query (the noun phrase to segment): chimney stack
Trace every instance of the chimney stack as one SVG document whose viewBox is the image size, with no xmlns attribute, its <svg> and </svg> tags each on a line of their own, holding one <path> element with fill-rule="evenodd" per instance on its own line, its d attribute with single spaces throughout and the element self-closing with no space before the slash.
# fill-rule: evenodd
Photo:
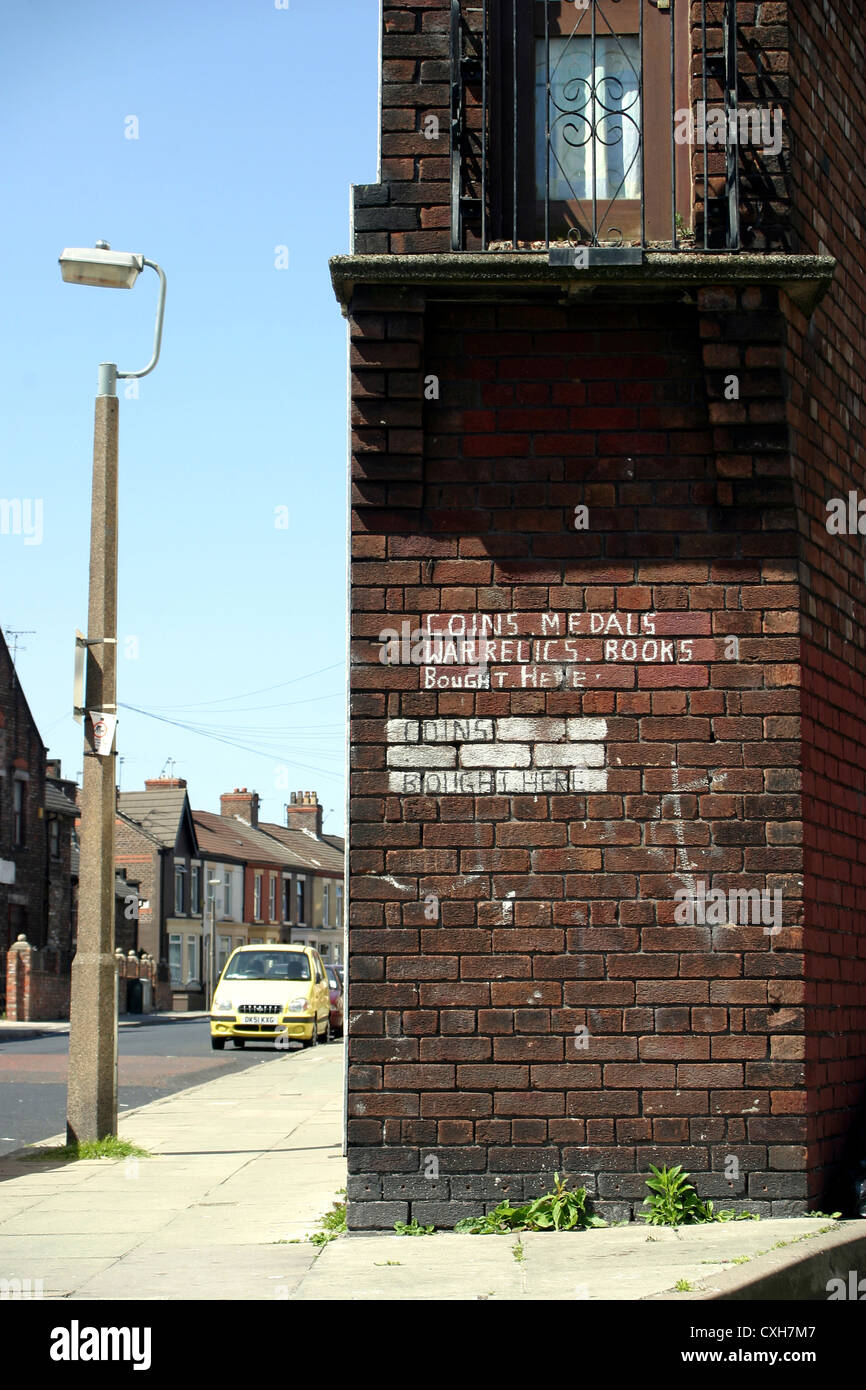
<svg viewBox="0 0 866 1390">
<path fill-rule="evenodd" d="M 180 778 L 164 778 L 160 777 L 155 779 L 145 779 L 145 790 L 162 789 L 187 789 L 187 783 L 186 779 Z"/>
<path fill-rule="evenodd" d="M 316 791 L 291 793 L 290 804 L 286 807 L 287 823 L 288 828 L 301 830 L 320 840 L 322 833 L 323 808 L 319 805 Z"/>
<path fill-rule="evenodd" d="M 235 788 L 233 792 L 221 795 L 220 800 L 220 815 L 229 818 L 238 818 L 255 829 L 258 825 L 259 799 L 257 792 L 250 792 L 245 788 Z"/>
</svg>

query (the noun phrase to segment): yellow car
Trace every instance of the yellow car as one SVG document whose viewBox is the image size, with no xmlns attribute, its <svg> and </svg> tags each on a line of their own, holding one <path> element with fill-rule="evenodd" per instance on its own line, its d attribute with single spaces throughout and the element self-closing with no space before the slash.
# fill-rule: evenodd
<svg viewBox="0 0 866 1390">
<path fill-rule="evenodd" d="M 230 1038 L 235 1048 L 242 1048 L 246 1041 L 272 1040 L 283 1046 L 289 1040 L 300 1040 L 305 1048 L 330 1041 L 330 1001 L 328 981 L 321 958 L 313 948 L 299 945 L 268 944 L 243 946 L 235 950 L 227 962 L 215 990 L 210 1013 L 211 1046 L 221 1051 Z"/>
</svg>

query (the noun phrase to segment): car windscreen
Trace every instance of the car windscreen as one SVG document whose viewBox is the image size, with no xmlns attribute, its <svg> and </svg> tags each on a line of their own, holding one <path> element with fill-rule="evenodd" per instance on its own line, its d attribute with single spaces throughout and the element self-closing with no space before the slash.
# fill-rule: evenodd
<svg viewBox="0 0 866 1390">
<path fill-rule="evenodd" d="M 337 989 L 341 988 L 339 979 L 335 970 L 331 967 L 327 965 L 326 972 L 330 988 Z"/>
<path fill-rule="evenodd" d="M 238 952 L 229 962 L 224 978 L 228 980 L 275 981 L 298 981 L 310 979 L 310 968 L 307 956 L 300 952 L 276 951 L 263 950 L 254 952 Z"/>
</svg>

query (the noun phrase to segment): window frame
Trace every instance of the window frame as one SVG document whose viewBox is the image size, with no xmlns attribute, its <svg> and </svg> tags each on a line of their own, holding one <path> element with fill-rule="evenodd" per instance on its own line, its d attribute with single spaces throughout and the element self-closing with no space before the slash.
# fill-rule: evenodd
<svg viewBox="0 0 866 1390">
<path fill-rule="evenodd" d="M 26 779 L 16 775 L 13 779 L 13 835 L 12 840 L 14 849 L 25 849 L 27 846 L 28 834 L 27 798 L 26 793 L 28 783 Z"/>
<path fill-rule="evenodd" d="M 183 972 L 184 942 L 182 933 L 168 933 L 168 958 L 170 983 L 173 988 L 181 988 L 183 984 L 182 976 Z M 173 958 L 173 950 L 177 951 L 176 964 Z"/>
<path fill-rule="evenodd" d="M 186 895 L 185 892 L 185 886 L 186 872 L 185 867 L 175 864 L 174 869 L 174 917 L 187 915 L 185 908 Z"/>
<path fill-rule="evenodd" d="M 621 229 L 623 245 L 659 240 L 667 243 L 672 235 L 671 160 L 671 111 L 691 106 L 689 75 L 691 40 L 688 5 L 680 4 L 665 11 L 649 0 L 598 0 L 596 39 L 639 34 L 639 16 L 643 14 L 643 62 L 638 50 L 639 100 L 643 107 L 638 158 L 641 192 L 637 199 L 596 200 L 597 227 L 593 228 L 592 199 L 550 200 L 550 242 L 564 239 L 570 228 L 584 228 L 578 243 L 589 244 L 594 232 L 599 245 L 616 243 L 615 230 Z M 544 16 L 547 9 L 550 40 L 574 34 L 580 40 L 591 37 L 592 9 L 577 10 L 572 0 L 534 0 L 518 13 L 516 72 L 512 27 L 512 2 L 493 6 L 491 36 L 490 176 L 491 222 L 500 237 L 511 241 L 516 220 L 518 241 L 527 243 L 545 238 L 544 201 L 537 198 L 537 181 L 546 182 L 545 170 L 536 168 L 536 65 L 537 43 L 545 37 Z M 689 146 L 673 144 L 677 212 L 692 225 L 694 195 Z M 676 68 L 673 95 L 671 91 L 670 21 L 675 21 Z M 515 109 L 517 113 L 516 165 L 517 216 L 514 209 L 515 157 Z M 645 219 L 645 239 L 641 234 L 641 203 Z"/>
</svg>

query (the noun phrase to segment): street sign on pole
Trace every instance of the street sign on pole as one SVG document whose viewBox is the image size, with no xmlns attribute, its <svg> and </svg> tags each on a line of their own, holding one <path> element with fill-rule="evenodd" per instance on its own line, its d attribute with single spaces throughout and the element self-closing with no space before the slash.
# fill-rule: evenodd
<svg viewBox="0 0 866 1390">
<path fill-rule="evenodd" d="M 73 708 L 73 715 L 76 722 L 82 723 L 85 714 L 84 701 L 84 687 L 87 640 L 81 632 L 76 629 L 74 673 Z"/>
<path fill-rule="evenodd" d="M 97 755 L 106 757 L 111 755 L 117 722 L 117 716 L 102 712 L 90 711 L 89 714 L 92 724 L 93 749 Z"/>
</svg>

